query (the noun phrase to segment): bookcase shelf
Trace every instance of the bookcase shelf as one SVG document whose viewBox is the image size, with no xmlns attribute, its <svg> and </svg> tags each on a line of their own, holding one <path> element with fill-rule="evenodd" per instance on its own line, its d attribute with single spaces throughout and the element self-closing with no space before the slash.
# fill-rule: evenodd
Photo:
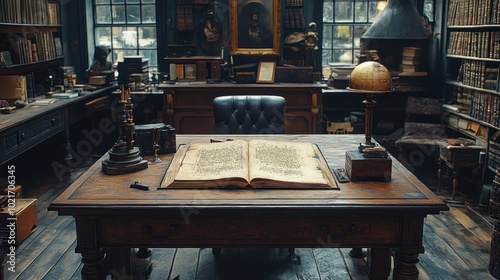
<svg viewBox="0 0 500 280">
<path fill-rule="evenodd" d="M 500 40 L 500 8 L 492 4 L 492 0 L 449 0 L 445 5 L 447 27 L 446 32 L 447 42 L 446 49 L 446 98 L 449 108 L 445 108 L 445 118 L 449 129 L 469 138 L 475 139 L 477 143 L 486 148 L 485 163 L 485 170 L 495 171 L 500 165 Z M 492 174 L 485 171 L 483 179 L 489 180 Z"/>
<path fill-rule="evenodd" d="M 16 88 L 5 88 L 0 94 L 0 99 L 22 99 L 26 101 L 49 91 L 53 82 L 51 77 L 64 63 L 64 58 L 62 38 L 62 27 L 59 15 L 60 8 L 59 4 L 52 0 L 28 0 L 20 1 L 8 0 L 0 3 L 0 76 L 9 76 L 1 78 L 25 81 L 26 85 L 21 86 L 16 83 Z"/>
</svg>

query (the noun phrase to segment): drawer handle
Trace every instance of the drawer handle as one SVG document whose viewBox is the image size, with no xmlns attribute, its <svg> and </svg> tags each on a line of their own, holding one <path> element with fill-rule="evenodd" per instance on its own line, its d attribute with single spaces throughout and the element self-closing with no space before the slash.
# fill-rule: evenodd
<svg viewBox="0 0 500 280">
<path fill-rule="evenodd" d="M 162 236 L 156 236 L 152 234 L 152 226 L 148 224 L 144 225 L 142 227 L 143 232 L 148 234 L 149 236 L 154 237 L 166 238 L 170 236 L 172 234 L 177 232 L 179 226 L 176 224 L 171 224 L 169 227 L 168 232 L 166 235 Z"/>
<path fill-rule="evenodd" d="M 26 139 L 26 133 L 23 132 L 21 135 L 22 139 Z"/>
<path fill-rule="evenodd" d="M 321 226 L 320 224 L 319 230 L 320 232 L 325 233 L 330 236 L 337 237 L 342 237 L 346 236 L 350 233 L 357 231 L 357 228 L 355 224 L 349 224 L 345 230 L 345 231 L 339 234 L 335 235 L 330 234 L 330 230 L 328 225 L 322 224 Z"/>
<path fill-rule="evenodd" d="M 56 121 L 56 119 L 54 118 L 51 119 L 52 124 L 54 124 Z"/>
</svg>

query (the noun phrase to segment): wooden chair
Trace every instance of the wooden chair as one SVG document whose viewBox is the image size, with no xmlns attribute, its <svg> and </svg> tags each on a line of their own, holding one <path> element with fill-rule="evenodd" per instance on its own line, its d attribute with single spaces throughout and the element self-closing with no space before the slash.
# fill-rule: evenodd
<svg viewBox="0 0 500 280">
<path fill-rule="evenodd" d="M 215 134 L 281 134 L 285 133 L 284 120 L 284 116 L 286 108 L 286 102 L 284 98 L 280 96 L 268 95 L 251 95 L 247 96 L 224 96 L 216 97 L 213 101 L 213 108 L 215 123 Z M 211 248 L 214 255 L 220 254 L 221 248 Z M 294 248 L 289 248 L 290 254 L 294 254 Z"/>
<path fill-rule="evenodd" d="M 405 155 L 405 159 L 409 160 L 411 164 L 417 165 L 426 158 L 437 153 L 438 149 L 437 144 L 441 141 L 446 139 L 445 126 L 443 120 L 443 109 L 444 99 L 409 97 L 407 101 L 405 121 L 403 130 L 403 136 L 395 141 L 395 147 Z"/>
</svg>

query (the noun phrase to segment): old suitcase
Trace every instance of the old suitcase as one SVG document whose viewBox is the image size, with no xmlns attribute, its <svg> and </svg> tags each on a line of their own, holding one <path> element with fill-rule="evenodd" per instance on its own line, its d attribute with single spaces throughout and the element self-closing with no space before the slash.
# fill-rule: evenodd
<svg viewBox="0 0 500 280">
<path fill-rule="evenodd" d="M 9 204 L 0 211 L 0 238 L 3 240 L 4 244 L 13 245 L 17 246 L 31 234 L 36 231 L 38 227 L 37 214 L 36 199 L 15 199 L 15 210 L 11 214 Z M 15 243 L 11 242 L 15 241 Z"/>
</svg>

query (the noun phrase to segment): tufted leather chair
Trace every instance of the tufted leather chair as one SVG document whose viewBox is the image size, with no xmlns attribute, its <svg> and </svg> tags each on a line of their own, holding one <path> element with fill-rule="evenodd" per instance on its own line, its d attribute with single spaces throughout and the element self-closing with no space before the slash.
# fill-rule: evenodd
<svg viewBox="0 0 500 280">
<path fill-rule="evenodd" d="M 285 133 L 284 123 L 285 105 L 286 103 L 284 98 L 280 96 L 264 95 L 265 96 L 255 95 L 248 96 L 224 96 L 216 97 L 213 101 L 213 107 L 215 122 L 215 133 L 222 134 L 281 134 Z"/>
</svg>

